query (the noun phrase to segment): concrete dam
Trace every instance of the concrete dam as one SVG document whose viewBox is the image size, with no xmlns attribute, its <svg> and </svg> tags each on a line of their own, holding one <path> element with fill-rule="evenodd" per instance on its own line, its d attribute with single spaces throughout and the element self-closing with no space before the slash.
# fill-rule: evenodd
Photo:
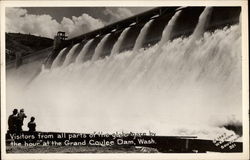
<svg viewBox="0 0 250 160">
<path fill-rule="evenodd" d="M 175 25 L 171 31 L 169 38 L 171 40 L 178 37 L 188 36 L 192 34 L 197 24 L 200 15 L 205 7 L 159 7 L 148 11 L 120 21 L 114 23 L 104 27 L 68 40 L 63 39 L 54 46 L 37 52 L 24 57 L 22 57 L 22 66 L 37 61 L 41 63 L 45 63 L 49 68 L 55 58 L 63 48 L 67 48 L 66 49 L 61 57 L 61 61 L 64 61 L 66 56 L 68 52 L 75 44 L 80 43 L 75 49 L 74 56 L 73 54 L 71 58 L 70 63 L 75 61 L 76 57 L 84 47 L 88 43 L 88 53 L 84 57 L 83 61 L 90 60 L 94 53 L 95 49 L 99 43 L 105 36 L 105 35 L 110 34 L 106 41 L 101 54 L 100 53 L 99 58 L 103 58 L 110 55 L 113 47 L 115 43 L 119 38 L 124 30 L 127 28 L 128 32 L 123 38 L 119 48 L 119 52 L 121 52 L 132 49 L 139 34 L 144 25 L 152 19 L 152 24 L 148 27 L 144 38 L 142 43 L 140 47 L 146 48 L 155 44 L 161 39 L 163 30 L 176 12 L 181 11 L 181 13 L 178 18 L 175 22 Z M 204 30 L 211 31 L 235 24 L 239 22 L 239 17 L 241 9 L 240 7 L 213 7 L 213 8 L 204 27 Z M 6 66 L 7 70 L 16 66 L 16 61 L 11 61 Z M 41 67 L 40 63 L 37 67 Z"/>
<path fill-rule="evenodd" d="M 7 113 L 11 113 L 11 106 L 19 106 L 25 108 L 27 114 L 35 116 L 38 126 L 37 130 L 44 132 L 92 133 L 97 130 L 104 133 L 127 132 L 140 133 L 152 131 L 158 136 L 192 136 L 201 139 L 209 140 L 209 145 L 216 147 L 211 141 L 224 134 L 237 139 L 237 143 L 242 141 L 242 100 L 241 19 L 241 7 L 158 7 L 153 9 L 70 39 L 67 39 L 63 32 L 59 32 L 54 41 L 54 46 L 22 58 L 22 64 L 17 66 L 15 61 L 6 64 L 7 72 L 6 90 L 7 94 Z M 237 152 L 242 149 L 239 143 L 240 148 L 236 148 Z"/>
</svg>

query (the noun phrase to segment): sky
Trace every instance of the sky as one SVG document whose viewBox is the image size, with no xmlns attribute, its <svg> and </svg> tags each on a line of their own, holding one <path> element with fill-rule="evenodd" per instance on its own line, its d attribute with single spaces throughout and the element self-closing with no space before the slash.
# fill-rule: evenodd
<svg viewBox="0 0 250 160">
<path fill-rule="evenodd" d="M 149 7 L 25 7 L 21 8 L 6 8 L 6 32 L 23 33 L 27 34 L 31 34 L 44 37 L 53 38 L 55 34 L 59 31 L 63 31 L 71 38 L 88 32 L 96 29 L 104 27 L 104 26 L 117 21 L 151 9 L 153 9 Z"/>
</svg>

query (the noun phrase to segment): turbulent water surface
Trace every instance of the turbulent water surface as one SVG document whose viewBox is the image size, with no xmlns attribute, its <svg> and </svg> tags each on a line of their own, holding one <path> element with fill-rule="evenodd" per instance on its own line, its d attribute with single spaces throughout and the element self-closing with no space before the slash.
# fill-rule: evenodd
<svg viewBox="0 0 250 160">
<path fill-rule="evenodd" d="M 233 132 L 221 126 L 231 123 L 241 123 L 242 118 L 241 87 L 241 34 L 240 25 L 236 25 L 211 32 L 206 32 L 197 38 L 195 34 L 185 38 L 181 37 L 167 42 L 158 44 L 146 49 L 138 49 L 134 57 L 135 51 L 127 51 L 101 59 L 95 61 L 91 60 L 83 63 L 72 63 L 65 67 L 54 67 L 50 70 L 44 69 L 36 79 L 27 86 L 21 86 L 23 77 L 9 74 L 7 79 L 7 114 L 11 113 L 14 105 L 25 109 L 26 114 L 36 116 L 37 130 L 46 131 L 89 132 L 100 131 L 112 133 L 116 131 L 133 132 L 154 132 L 158 135 L 194 135 L 200 138 L 207 138 L 211 139 L 225 132 Z M 170 22 L 173 28 L 174 22 Z"/>
</svg>

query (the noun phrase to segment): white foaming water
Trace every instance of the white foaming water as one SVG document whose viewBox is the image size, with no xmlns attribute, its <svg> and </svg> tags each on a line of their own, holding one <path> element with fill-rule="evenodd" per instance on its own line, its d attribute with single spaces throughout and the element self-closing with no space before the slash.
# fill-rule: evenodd
<svg viewBox="0 0 250 160">
<path fill-rule="evenodd" d="M 128 28 L 124 29 L 120 36 L 119 37 L 117 41 L 114 45 L 111 52 L 111 56 L 115 55 L 115 54 L 119 53 L 121 45 L 128 32 L 130 28 L 129 26 Z"/>
<path fill-rule="evenodd" d="M 150 26 L 154 20 L 153 18 L 152 20 L 148 21 L 141 30 L 138 37 L 137 38 L 134 46 L 133 51 L 136 52 L 141 48 L 142 48 L 143 43 L 145 39 L 147 33 Z"/>
<path fill-rule="evenodd" d="M 184 54 L 189 39 L 177 39 L 167 45 L 163 45 L 163 50 L 156 62 L 157 65 L 152 68 L 151 76 L 144 77 L 143 75 L 150 61 L 149 57 L 154 55 L 157 49 L 157 45 L 142 52 L 138 55 L 135 63 L 127 68 L 123 65 L 125 60 L 131 56 L 131 51 L 115 55 L 112 61 L 112 66 L 107 68 L 100 73 L 100 69 L 107 63 L 109 59 L 103 59 L 91 65 L 88 63 L 71 65 L 65 68 L 60 68 L 48 72 L 44 71 L 26 90 L 19 89 L 8 79 L 7 94 L 7 106 L 22 106 L 28 115 L 32 115 L 36 117 L 38 130 L 49 131 L 85 132 L 102 131 L 106 132 L 123 131 L 145 132 L 149 130 L 156 132 L 159 135 L 195 135 L 201 138 L 213 138 L 217 135 L 229 131 L 223 128 L 219 128 L 218 125 L 226 123 L 232 116 L 241 122 L 241 47 L 241 37 L 238 26 L 234 26 L 223 30 L 218 30 L 213 33 L 206 33 L 203 39 L 197 42 L 199 44 L 192 52 L 192 61 L 188 61 L 184 58 Z M 122 77 L 126 77 L 126 81 L 118 79 L 110 79 L 110 81 L 95 81 L 101 77 L 119 76 L 119 73 L 123 73 L 124 68 L 132 72 L 136 70 L 137 74 L 136 77 L 130 77 L 129 71 Z M 137 70 L 139 67 L 144 69 Z M 147 63 L 140 63 L 143 61 Z"/>
<path fill-rule="evenodd" d="M 103 48 L 105 43 L 108 39 L 110 35 L 110 33 L 106 35 L 105 35 L 99 43 L 96 48 L 93 56 L 91 60 L 92 62 L 98 60 L 98 59 L 100 55 L 103 51 Z"/>
<path fill-rule="evenodd" d="M 163 45 L 169 41 L 171 37 L 171 34 L 173 30 L 174 26 L 176 22 L 176 21 L 181 13 L 181 10 L 175 13 L 175 14 L 170 20 L 164 29 L 162 35 L 162 37 L 159 43 L 159 49 L 161 49 Z"/>
<path fill-rule="evenodd" d="M 65 50 L 68 48 L 65 48 L 61 50 L 53 62 L 51 66 L 52 69 L 58 67 L 59 67 L 62 57 L 65 52 Z"/>
<path fill-rule="evenodd" d="M 161 53 L 155 54 L 159 46 L 158 44 L 146 50 L 140 50 L 135 56 L 133 51 L 124 52 L 120 54 L 116 54 L 112 57 L 98 60 L 94 63 L 88 62 L 82 64 L 76 63 L 68 66 L 55 69 L 49 71 L 45 69 L 26 89 L 20 88 L 20 82 L 17 82 L 11 78 L 7 79 L 7 106 L 22 106 L 28 115 L 32 115 L 36 117 L 37 129 L 43 131 L 55 131 L 78 132 L 90 133 L 96 131 L 101 131 L 110 133 L 118 131 L 131 132 L 146 132 L 151 131 L 157 133 L 157 135 L 181 135 L 212 139 L 224 133 L 230 133 L 234 132 L 218 126 L 220 126 L 233 119 L 241 122 L 242 109 L 241 94 L 241 33 L 239 25 L 235 25 L 228 28 L 217 30 L 212 33 L 206 32 L 199 40 L 195 41 L 192 50 L 190 50 L 188 60 L 185 56 L 186 51 L 189 47 L 190 40 L 193 39 L 193 35 L 187 38 L 179 38 L 163 45 Z M 153 67 L 147 68 L 151 63 L 151 58 L 156 59 Z M 134 56 L 132 64 L 125 63 Z M 12 108 L 6 112 L 11 113 Z"/>
<path fill-rule="evenodd" d="M 74 54 L 77 48 L 80 44 L 81 43 L 78 43 L 74 45 L 67 54 L 65 60 L 63 64 L 64 67 L 68 65 L 72 62 L 72 57 Z"/>
<path fill-rule="evenodd" d="M 84 46 L 78 55 L 75 62 L 78 63 L 82 63 L 87 52 L 88 52 L 91 45 L 94 40 L 95 39 L 92 39 L 88 41 Z"/>
<path fill-rule="evenodd" d="M 139 53 L 139 51 L 142 47 L 145 39 L 148 32 L 149 27 L 150 27 L 154 20 L 155 19 L 152 19 L 146 23 L 140 31 L 140 32 L 135 42 L 135 44 L 133 48 L 133 52 L 131 56 L 125 61 L 125 65 L 128 66 L 135 60 L 135 58 Z M 126 68 L 125 71 L 127 71 Z M 119 78 L 119 77 L 120 76 L 116 77 Z"/>
<path fill-rule="evenodd" d="M 161 40 L 158 43 L 159 47 L 157 49 L 154 54 L 154 56 L 149 57 L 151 60 L 150 64 L 147 65 L 147 70 L 146 70 L 144 75 L 146 76 L 148 71 L 150 71 L 150 69 L 155 62 L 157 57 L 156 54 L 160 54 L 162 51 L 162 47 L 170 38 L 173 27 L 176 21 L 179 16 L 181 11 L 179 11 L 175 13 L 175 14 L 171 19 L 166 26 L 163 31 Z M 153 21 L 154 20 L 152 20 L 147 23 L 144 26 L 140 32 L 139 36 L 137 38 L 136 43 L 133 50 L 132 56 L 127 60 L 125 65 L 129 66 L 131 63 L 133 66 L 133 62 L 138 63 L 135 61 L 137 61 L 135 57 L 136 57 L 143 43 L 143 39 L 144 40 L 150 26 Z M 128 75 L 127 73 L 121 74 L 120 76 L 112 77 L 110 78 L 113 79 L 122 79 L 124 80 L 120 83 L 125 83 L 123 82 L 127 80 L 125 79 L 130 79 L 131 77 L 135 77 L 137 74 L 137 70 L 142 70 L 144 66 L 143 64 L 139 68 L 135 69 L 132 71 L 126 69 L 125 68 L 123 72 L 129 72 L 129 76 L 128 77 L 124 77 Z M 143 61 L 142 61 L 141 63 L 146 63 Z"/>
<path fill-rule="evenodd" d="M 191 37 L 189 44 L 191 48 L 192 46 L 192 44 L 196 41 L 194 40 L 200 39 L 203 34 L 205 30 L 205 28 L 209 18 L 210 18 L 212 11 L 213 8 L 211 7 L 206 7 L 202 13 L 199 17 L 199 21 L 198 24 L 195 29 L 192 35 L 192 39 Z"/>
<path fill-rule="evenodd" d="M 168 43 L 169 39 L 170 41 L 171 35 L 171 34 L 175 25 L 176 21 L 181 13 L 181 10 L 175 13 L 175 14 L 170 20 L 164 29 L 162 33 L 162 37 L 159 43 L 158 42 L 159 46 L 154 55 L 157 54 L 163 53 L 162 52 L 162 48 L 164 44 Z M 149 63 L 147 67 L 148 68 L 145 74 L 143 75 L 148 75 L 148 72 L 151 71 L 151 67 L 154 65 L 156 60 L 159 56 L 152 56 L 151 59 L 150 65 Z"/>
</svg>

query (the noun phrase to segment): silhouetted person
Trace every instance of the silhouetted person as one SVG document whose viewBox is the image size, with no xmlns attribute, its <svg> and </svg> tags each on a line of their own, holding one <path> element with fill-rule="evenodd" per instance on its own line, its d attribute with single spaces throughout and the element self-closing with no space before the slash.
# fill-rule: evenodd
<svg viewBox="0 0 250 160">
<path fill-rule="evenodd" d="M 24 109 L 21 109 L 17 116 L 18 118 L 17 127 L 17 131 L 20 132 L 22 131 L 22 129 L 24 118 L 26 118 L 27 117 L 24 112 Z"/>
<path fill-rule="evenodd" d="M 10 133 L 14 133 L 17 132 L 17 131 L 18 115 L 17 117 L 18 110 L 16 109 L 14 109 L 13 112 L 13 114 L 9 116 L 8 121 L 8 128 Z"/>
<path fill-rule="evenodd" d="M 28 124 L 29 132 L 35 132 L 36 130 L 36 123 L 34 122 L 35 118 L 33 117 L 31 117 L 30 122 Z"/>
</svg>

